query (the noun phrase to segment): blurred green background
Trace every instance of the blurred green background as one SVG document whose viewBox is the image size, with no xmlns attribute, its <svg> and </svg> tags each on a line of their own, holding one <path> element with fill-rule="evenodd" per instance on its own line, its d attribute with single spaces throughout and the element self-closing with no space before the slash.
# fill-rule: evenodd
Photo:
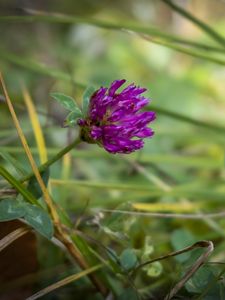
<svg viewBox="0 0 225 300">
<path fill-rule="evenodd" d="M 222 211 L 224 207 L 225 193 L 224 147 L 225 119 L 225 68 L 224 47 L 218 44 L 199 28 L 159 0 L 81 1 L 8 1 L 0 0 L 0 66 L 13 104 L 36 160 L 41 163 L 30 119 L 23 99 L 21 84 L 26 86 L 35 105 L 45 138 L 48 158 L 69 143 L 78 135 L 78 129 L 63 128 L 66 111 L 48 95 L 52 92 L 61 92 L 71 96 L 80 104 L 84 88 L 89 85 L 108 86 L 113 80 L 125 78 L 129 82 L 148 88 L 147 94 L 151 99 L 150 110 L 157 110 L 157 119 L 152 125 L 156 136 L 146 141 L 144 149 L 131 155 L 110 155 L 95 145 L 81 144 L 61 161 L 52 166 L 49 185 L 54 199 L 61 211 L 65 210 L 79 229 L 95 238 L 104 245 L 113 249 L 118 255 L 126 248 L 135 249 L 138 259 L 152 258 L 182 248 L 200 240 L 211 239 L 216 245 L 211 261 L 224 261 L 225 231 L 224 218 L 203 218 L 199 220 L 180 218 L 161 218 L 101 212 L 102 208 L 138 211 L 137 203 L 147 204 L 143 210 L 150 213 L 208 213 Z M 178 281 L 187 266 L 197 258 L 188 254 L 180 259 L 169 259 L 164 262 L 150 265 L 136 277 L 136 285 L 144 299 L 162 299 L 173 284 Z M 37 290 L 74 271 L 60 250 L 39 236 L 38 247 L 39 277 L 31 280 Z M 175 2 L 209 25 L 221 35 L 225 36 L 225 2 L 221 0 L 192 0 Z M 1 92 L 0 112 L 0 150 L 9 154 L 25 167 L 27 171 L 31 170 Z M 206 59 L 192 56 L 159 44 L 168 40 L 153 34 L 155 27 L 162 33 L 166 33 L 221 49 L 219 52 L 195 50 L 207 56 Z M 191 299 L 203 292 L 211 278 L 217 278 L 222 266 L 214 265 L 187 284 L 181 293 L 181 299 Z M 74 283 L 48 295 L 45 299 L 94 299 L 92 293 L 84 292 L 82 283 Z M 44 20 L 25 22 L 22 16 L 37 15 L 58 13 L 77 17 L 73 21 L 67 22 Z M 204 299 L 224 299 L 224 284 L 215 279 L 215 283 Z M 119 279 L 109 274 L 119 298 L 123 290 Z M 15 167 L 1 155 L 1 162 L 18 178 Z M 21 21 L 7 20 L 3 17 L 8 15 L 21 16 Z M 58 277 L 54 271 L 57 266 L 62 268 Z M 100 21 L 95 27 L 93 19 Z M 5 187 L 5 182 L 1 180 L 1 186 Z M 211 61 L 208 56 L 220 62 Z M 99 253 L 103 251 L 94 245 Z M 193 47 L 181 46 L 188 50 Z M 170 40 L 170 44 L 179 45 Z M 49 273 L 46 279 L 46 269 Z"/>
</svg>

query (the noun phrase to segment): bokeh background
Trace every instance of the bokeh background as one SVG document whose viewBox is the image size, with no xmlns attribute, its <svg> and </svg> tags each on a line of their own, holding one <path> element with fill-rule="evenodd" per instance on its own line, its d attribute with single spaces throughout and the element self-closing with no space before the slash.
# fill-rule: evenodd
<svg viewBox="0 0 225 300">
<path fill-rule="evenodd" d="M 49 96 L 51 92 L 61 92 L 71 96 L 80 104 L 85 86 L 93 85 L 97 87 L 109 85 L 113 80 L 125 78 L 129 82 L 148 88 L 147 94 L 151 99 L 150 109 L 157 111 L 157 119 L 152 126 L 155 132 L 154 138 L 147 140 L 144 149 L 137 153 L 121 156 L 108 154 L 95 145 L 82 144 L 52 167 L 49 187 L 60 210 L 68 213 L 77 228 L 95 238 L 102 244 L 113 249 L 118 255 L 126 248 L 135 249 L 138 259 L 151 258 L 182 248 L 200 240 L 213 240 L 216 246 L 211 261 L 224 261 L 225 233 L 224 218 L 204 218 L 196 220 L 175 217 L 169 218 L 143 217 L 125 214 L 105 213 L 102 209 L 171 213 L 209 213 L 223 210 L 225 197 L 224 145 L 225 121 L 225 69 L 224 48 L 212 39 L 197 26 L 176 12 L 161 0 L 79 1 L 8 1 L 0 0 L 0 66 L 16 111 L 37 163 L 41 163 L 34 132 L 26 105 L 23 98 L 21 85 L 25 85 L 30 94 L 41 124 L 45 139 L 47 156 L 50 157 L 79 135 L 77 128 L 62 128 L 67 112 Z M 39 236 L 23 243 L 18 241 L 11 253 L 5 250 L 3 258 L 7 265 L 3 268 L 11 271 L 8 276 L 1 267 L 1 279 L 2 299 L 20 299 L 76 271 L 61 250 Z M 161 299 L 192 262 L 196 261 L 196 255 L 189 253 L 181 257 L 151 264 L 139 273 L 136 283 L 144 299 Z M 6 152 L 29 171 L 30 167 L 19 140 L 1 91 L 0 113 L 0 137 L 1 163 L 18 177 L 14 166 L 1 154 Z M 225 27 L 225 2 L 221 0 L 181 0 L 175 2 L 206 23 L 224 37 Z M 180 45 L 170 41 L 168 46 L 158 44 L 163 38 L 147 32 L 142 28 L 155 28 L 162 32 L 222 49 L 218 52 L 195 50 L 218 61 L 196 57 L 171 49 L 170 45 Z M 208 266 L 183 288 L 180 299 L 189 299 L 202 293 L 211 278 L 217 278 L 221 265 Z M 82 299 L 94 299 L 85 286 L 85 280 L 76 282 L 48 295 L 43 299 Z M 41 20 L 30 22 L 7 20 L 1 17 L 12 15 L 21 17 L 41 13 L 58 13 L 77 17 L 75 22 L 64 22 Z M 215 284 L 204 299 L 224 299 L 225 292 L 223 282 L 215 279 Z M 11 254 L 21 247 L 33 258 L 33 269 L 25 268 L 26 258 Z M 110 277 L 114 284 L 119 298 L 124 286 L 111 273 Z M 15 265 L 21 262 L 23 272 L 15 273 Z M 92 20 L 99 20 L 96 27 Z M 92 245 L 101 253 L 102 249 Z M 16 291 L 12 297 L 11 290 Z M 2 179 L 1 186 L 6 184 Z"/>
</svg>

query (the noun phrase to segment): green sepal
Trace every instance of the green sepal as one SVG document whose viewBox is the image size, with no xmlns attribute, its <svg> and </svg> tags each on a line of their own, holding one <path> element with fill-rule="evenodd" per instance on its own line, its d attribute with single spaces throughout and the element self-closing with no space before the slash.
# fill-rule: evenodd
<svg viewBox="0 0 225 300">
<path fill-rule="evenodd" d="M 91 86 L 87 88 L 84 92 L 83 96 L 82 109 L 83 117 L 85 118 L 87 116 L 88 110 L 90 99 L 93 94 L 96 90 L 93 86 Z"/>
</svg>

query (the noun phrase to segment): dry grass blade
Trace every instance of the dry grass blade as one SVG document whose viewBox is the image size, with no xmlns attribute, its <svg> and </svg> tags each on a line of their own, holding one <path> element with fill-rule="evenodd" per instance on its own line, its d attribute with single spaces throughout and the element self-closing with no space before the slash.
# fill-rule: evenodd
<svg viewBox="0 0 225 300">
<path fill-rule="evenodd" d="M 166 296 L 163 300 L 171 300 L 176 294 L 185 284 L 194 274 L 206 261 L 211 253 L 213 252 L 214 248 L 214 246 L 212 242 L 203 240 L 203 241 L 196 242 L 196 243 L 190 246 L 184 248 L 178 251 L 172 252 L 168 254 L 143 263 L 137 266 L 133 273 L 134 274 L 140 269 L 145 266 L 157 261 L 159 261 L 172 257 L 191 251 L 197 248 L 206 248 L 206 250 L 195 262 L 188 270 L 182 278 Z"/>
<path fill-rule="evenodd" d="M 192 212 L 199 208 L 200 205 L 197 203 L 186 202 L 168 203 L 144 203 L 139 202 L 135 203 L 132 203 L 131 205 L 133 209 L 149 212 L 162 212 L 166 211 L 166 212 L 170 211 L 174 213 L 177 212 Z"/>
<path fill-rule="evenodd" d="M 202 247 L 206 248 L 206 250 L 196 261 L 190 268 L 183 277 L 174 287 L 168 294 L 165 298 L 165 300 L 169 300 L 173 298 L 176 294 L 185 284 L 194 274 L 206 261 L 211 253 L 213 252 L 214 248 L 214 246 L 212 242 L 210 241 L 200 241 L 191 246 L 189 250 L 196 249 L 194 248 Z"/>
<path fill-rule="evenodd" d="M 38 182 L 43 193 L 43 196 L 45 200 L 51 214 L 54 222 L 58 224 L 59 222 L 59 218 L 57 213 L 54 207 L 52 200 L 44 183 L 41 176 L 37 166 L 35 162 L 27 142 L 24 134 L 20 125 L 11 101 L 6 88 L 3 78 L 1 73 L 0 72 L 0 77 L 1 83 L 6 101 L 10 111 L 11 115 L 19 136 L 24 149 L 26 154 L 28 158 L 35 176 Z"/>
<path fill-rule="evenodd" d="M 23 86 L 23 95 L 25 104 L 26 104 L 30 119 L 35 137 L 39 154 L 41 164 L 45 163 L 47 160 L 47 152 L 44 137 L 42 129 L 40 125 L 40 124 L 36 110 L 29 93 L 25 86 Z"/>
<path fill-rule="evenodd" d="M 2 251 L 4 249 L 17 239 L 29 232 L 29 228 L 23 227 L 19 227 L 21 228 L 18 228 L 10 233 L 0 240 L 0 251 Z"/>
<path fill-rule="evenodd" d="M 172 218 L 189 219 L 204 220 L 207 218 L 224 218 L 225 216 L 225 211 L 218 212 L 212 213 L 198 213 L 194 214 L 180 213 L 171 213 L 147 212 L 141 212 L 125 210 L 120 210 L 104 209 L 99 210 L 104 213 L 104 212 L 113 213 L 117 213 L 131 215 L 135 216 L 148 217 L 167 218 Z"/>
<path fill-rule="evenodd" d="M 24 134 L 21 128 L 6 88 L 1 72 L 0 73 L 0 79 L 6 101 L 10 111 L 11 115 L 19 136 L 24 149 L 27 156 L 31 165 L 33 172 L 39 184 L 43 194 L 43 197 L 46 203 L 50 213 L 53 221 L 57 230 L 57 234 L 60 241 L 64 244 L 68 251 L 71 255 L 78 263 L 83 269 L 87 269 L 88 265 L 78 249 L 73 243 L 71 239 L 67 233 L 63 231 L 61 224 L 60 219 L 51 197 L 45 185 L 41 176 L 38 168 L 35 162 L 30 149 L 27 142 Z M 93 283 L 96 287 L 103 295 L 106 294 L 106 290 L 104 286 L 90 273 L 90 278 Z M 63 149 L 63 154 L 65 150 L 70 149 L 71 145 L 70 145 Z M 72 146 L 74 146 L 73 142 Z M 74 142 L 77 143 L 77 141 Z"/>
<path fill-rule="evenodd" d="M 98 264 L 100 265 L 97 265 L 88 269 L 77 274 L 72 275 L 53 284 L 52 284 L 26 299 L 27 300 L 34 300 L 39 298 L 57 289 L 66 285 L 83 277 L 89 274 L 94 272 L 104 266 L 102 264 Z"/>
</svg>

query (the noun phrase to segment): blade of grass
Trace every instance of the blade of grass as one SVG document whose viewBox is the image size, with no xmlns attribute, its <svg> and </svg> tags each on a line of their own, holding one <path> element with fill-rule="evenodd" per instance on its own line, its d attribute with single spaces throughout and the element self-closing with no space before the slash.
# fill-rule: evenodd
<svg viewBox="0 0 225 300">
<path fill-rule="evenodd" d="M 205 248 L 205 252 L 199 256 L 193 264 L 185 273 L 182 278 L 172 289 L 166 296 L 163 300 L 169 300 L 173 298 L 176 294 L 185 284 L 194 274 L 207 260 L 208 258 L 212 253 L 214 249 L 214 245 L 211 241 L 207 241 L 203 240 L 197 242 L 190 246 L 184 248 L 178 251 L 172 252 L 168 254 L 151 260 L 139 265 L 134 269 L 133 273 L 135 273 L 140 269 L 145 266 L 153 263 L 154 262 L 164 260 L 193 250 L 199 248 Z"/>
<path fill-rule="evenodd" d="M 167 192 L 167 191 L 171 191 L 173 187 L 173 185 L 168 184 L 163 178 L 162 180 L 162 175 L 168 179 L 168 178 L 172 179 L 171 175 L 167 178 L 168 174 L 164 173 L 163 175 L 156 167 L 155 169 L 154 163 L 150 165 L 159 173 L 160 177 L 150 172 L 142 165 L 138 164 L 138 162 L 131 162 L 127 161 L 133 166 L 133 168 L 141 174 L 149 181 L 158 187 Z M 168 211 L 171 210 L 172 205 L 174 209 L 181 206 L 181 205 L 190 206 L 188 207 L 193 206 L 193 203 L 187 198 L 183 197 L 179 199 L 181 201 L 178 206 L 177 202 L 174 207 L 174 203 L 155 203 L 156 207 L 158 204 L 158 209 L 160 212 L 160 206 L 167 205 L 167 207 L 165 207 Z M 208 226 L 224 237 L 224 232 L 223 228 L 218 225 L 213 219 L 211 219 L 205 215 L 205 217 L 203 220 Z M 144 210 L 148 210 L 150 205 L 151 208 L 151 203 L 145 204 L 147 203 L 136 203 L 136 209 Z M 158 213 L 153 213 L 154 216 L 158 215 L 159 218 L 159 216 L 165 218 L 174 216 L 175 218 L 175 214 L 172 213 L 168 214 L 161 214 L 157 212 Z M 207 201 L 204 201 L 204 206 L 202 206 L 202 202 L 197 204 L 195 204 L 195 211 L 197 209 L 196 208 L 205 207 L 205 202 Z M 221 212 L 223 213 L 214 213 L 213 216 L 216 217 L 222 217 L 225 213 L 225 212 Z M 197 215 L 191 215 L 189 214 L 184 216 L 189 218 L 193 216 L 195 217 Z M 202 213 L 198 208 L 196 212 L 197 213 Z M 173 180 L 173 184 L 175 184 L 177 180 Z M 193 187 L 192 183 L 191 186 Z"/>
<path fill-rule="evenodd" d="M 25 152 L 32 168 L 34 174 L 38 182 L 43 193 L 43 196 L 45 200 L 53 220 L 57 225 L 59 222 L 59 218 L 54 206 L 52 200 L 44 183 L 36 164 L 28 145 L 27 141 L 21 127 L 20 126 L 19 121 L 17 117 L 11 101 L 6 88 L 1 72 L 0 75 L 0 79 L 4 94 L 7 104 L 13 120 L 15 126 L 22 144 Z"/>
<path fill-rule="evenodd" d="M 71 82 L 77 85 L 78 87 L 82 88 L 86 88 L 86 85 L 83 84 L 78 82 L 79 81 L 74 82 L 70 75 L 65 72 L 55 69 L 46 65 L 42 63 L 39 63 L 29 59 L 24 59 L 26 58 L 21 59 L 21 57 L 2 49 L 0 49 L 0 57 L 13 63 L 19 66 L 34 72 L 54 78 L 62 80 Z"/>
<path fill-rule="evenodd" d="M 6 179 L 20 194 L 24 197 L 24 199 L 31 203 L 35 205 L 40 206 L 39 202 L 35 199 L 31 193 L 17 180 L 7 171 L 4 167 L 0 166 L 0 175 Z"/>
<path fill-rule="evenodd" d="M 202 157 L 198 156 L 189 155 L 189 156 L 182 155 L 158 154 L 151 153 L 150 155 L 143 153 L 140 157 L 136 157 L 136 154 L 131 154 L 127 159 L 129 162 L 134 160 L 140 162 L 147 163 L 151 163 L 151 162 L 155 163 L 172 164 L 176 163 L 176 165 L 181 166 L 193 167 L 200 168 L 218 168 L 223 167 L 224 161 L 224 156 L 219 157 L 207 156 Z M 112 156 L 103 150 L 100 149 L 95 151 L 76 150 L 72 150 L 71 153 L 75 158 L 81 158 L 85 159 L 90 158 L 102 158 L 110 160 L 112 159 L 119 160 L 122 158 L 119 156 Z M 19 147 L 0 147 L 2 151 L 14 154 L 20 154 L 24 153 L 23 148 Z M 54 155 L 59 152 L 59 148 L 48 148 L 49 155 Z M 38 154 L 38 149 L 34 147 L 30 147 L 32 154 Z"/>
<path fill-rule="evenodd" d="M 29 115 L 33 130 L 36 141 L 37 146 L 39 154 L 40 161 L 42 164 L 46 162 L 47 160 L 47 151 L 46 147 L 43 133 L 34 104 L 33 103 L 30 95 L 28 91 L 24 85 L 23 88 L 23 95 L 25 104 L 26 104 Z"/>
<path fill-rule="evenodd" d="M 192 23 L 196 25 L 203 31 L 213 39 L 217 42 L 224 47 L 225 47 L 225 37 L 224 37 L 217 32 L 215 31 L 208 25 L 194 16 L 190 13 L 174 3 L 172 1 L 168 0 L 162 0 L 165 4 L 169 6 L 175 11 L 185 18 L 192 22 Z"/>
<path fill-rule="evenodd" d="M 74 16 L 70 16 L 57 13 L 48 13 L 41 11 L 34 10 L 30 9 L 26 9 L 26 13 L 31 14 L 24 16 L 0 16 L 0 22 L 11 22 L 9 23 L 18 22 L 25 22 L 25 23 L 41 21 L 42 22 L 57 23 L 61 23 L 74 24 L 79 23 L 88 24 L 94 26 L 111 30 L 127 30 L 139 33 L 144 33 L 149 35 L 158 37 L 166 39 L 166 40 L 186 45 L 198 48 L 203 50 L 210 51 L 216 51 L 214 52 L 224 53 L 224 49 L 213 46 L 208 45 L 194 41 L 190 40 L 162 31 L 157 28 L 150 26 L 140 26 L 140 25 L 127 22 L 125 24 L 124 22 L 116 23 L 88 18 Z"/>
<path fill-rule="evenodd" d="M 103 264 L 100 264 L 81 272 L 80 273 L 69 276 L 45 288 L 31 296 L 26 299 L 27 300 L 34 300 L 44 296 L 45 295 L 59 288 L 64 286 L 81 278 L 85 276 L 94 272 L 103 267 Z"/>
<path fill-rule="evenodd" d="M 198 204 L 200 203 L 181 202 L 179 203 L 132 203 L 131 206 L 135 209 L 143 211 L 154 212 L 161 212 L 165 211 L 178 212 L 188 212 L 195 211 L 201 207 L 202 205 Z"/>
<path fill-rule="evenodd" d="M 149 37 L 143 34 L 137 34 L 146 40 L 156 44 L 162 45 L 163 46 L 177 51 L 182 53 L 190 55 L 190 56 L 206 60 L 220 65 L 225 65 L 225 60 L 212 56 L 209 55 L 202 52 L 197 51 L 184 47 L 177 45 L 174 43 L 169 42 L 161 39 L 157 39 Z"/>
<path fill-rule="evenodd" d="M 11 232 L 3 238 L 0 241 L 0 252 L 16 240 L 30 231 L 30 229 L 25 227 L 20 227 L 15 230 Z"/>
<path fill-rule="evenodd" d="M 185 273 L 181 280 L 177 283 L 167 295 L 165 298 L 165 300 L 170 300 L 174 298 L 174 297 L 177 293 L 185 284 L 197 271 L 207 260 L 212 253 L 214 249 L 214 246 L 212 242 L 210 241 L 200 241 L 189 247 L 191 250 L 197 248 L 202 247 L 206 249 L 205 251 L 195 262 Z"/>
<path fill-rule="evenodd" d="M 70 144 L 61 150 L 57 153 L 51 158 L 46 162 L 40 166 L 39 167 L 38 169 L 40 173 L 41 172 L 45 170 L 60 159 L 67 153 L 72 149 L 76 147 L 81 141 L 80 138 L 77 138 Z M 33 175 L 33 173 L 31 173 L 26 176 L 22 178 L 21 177 L 21 182 L 23 182 L 29 180 Z"/>
<path fill-rule="evenodd" d="M 174 118 L 181 121 L 187 122 L 191 124 L 199 126 L 216 131 L 217 131 L 224 134 L 225 132 L 225 128 L 218 125 L 212 124 L 194 119 L 184 115 L 172 112 L 162 108 L 155 106 L 151 106 L 151 109 L 154 110 L 160 114 L 162 114 L 172 118 Z M 40 69 L 36 67 L 32 68 L 30 67 L 37 64 L 37 63 L 29 61 L 23 60 L 15 55 L 12 55 L 8 52 L 7 51 L 5 59 L 6 58 L 8 58 L 11 62 L 32 70 L 40 73 Z M 43 65 L 42 68 L 43 74 L 55 77 L 54 72 L 53 73 L 49 72 L 49 67 Z M 67 79 L 67 74 L 63 72 L 56 70 L 56 71 L 66 75 L 61 77 L 56 77 L 59 79 L 65 80 L 69 80 L 72 78 L 68 77 Z M 76 86 L 77 85 L 81 87 L 83 87 L 86 85 L 76 82 Z M 0 49 L 0 54 L 1 56 L 2 52 Z M 223 63 L 225 64 L 225 60 Z"/>
<path fill-rule="evenodd" d="M 221 125 L 212 124 L 189 117 L 179 113 L 173 112 L 157 106 L 151 105 L 149 108 L 154 111 L 155 111 L 160 114 L 185 122 L 190 124 L 215 131 L 216 131 L 219 133 L 225 134 L 225 127 L 219 126 Z"/>
<path fill-rule="evenodd" d="M 27 172 L 26 171 L 23 167 L 22 164 L 8 153 L 6 152 L 1 148 L 0 149 L 0 156 L 12 165 L 19 174 L 23 176 L 26 176 Z"/>
<path fill-rule="evenodd" d="M 64 179 L 68 179 L 70 176 L 71 168 L 72 164 L 71 159 L 71 155 L 72 154 L 68 153 L 63 156 L 62 167 L 61 178 Z"/>
<path fill-rule="evenodd" d="M 70 76 L 62 71 L 55 70 L 54 72 L 49 72 L 50 68 L 47 66 L 42 65 L 41 69 L 41 71 L 39 67 L 36 68 L 36 64 L 38 66 L 37 62 L 30 61 L 15 55 L 8 52 L 2 52 L 2 50 L 0 50 L 0 56 L 4 55 L 3 56 L 3 58 L 7 59 L 11 62 L 15 64 L 36 72 L 39 73 L 53 77 L 59 79 L 67 81 L 71 81 L 71 80 Z M 165 115 L 171 118 L 197 126 L 212 130 L 224 134 L 225 132 L 225 128 L 221 126 L 214 124 L 210 124 L 210 123 L 194 119 L 194 118 L 170 111 L 153 105 L 152 104 L 150 109 L 155 111 L 160 114 Z M 84 88 L 88 85 L 82 84 L 76 81 L 77 82 L 73 82 L 78 86 L 82 88 Z M 58 72 L 62 74 L 64 75 L 62 76 L 55 76 Z M 224 63 L 225 65 L 225 60 Z"/>
<path fill-rule="evenodd" d="M 82 268 L 87 270 L 88 266 L 82 255 L 67 233 L 63 228 L 57 211 L 55 207 L 54 203 L 48 191 L 40 174 L 40 172 L 37 166 L 30 150 L 28 144 L 21 128 L 15 112 L 11 101 L 8 94 L 3 78 L 0 72 L 0 79 L 6 101 L 8 105 L 11 115 L 19 136 L 24 149 L 31 165 L 34 174 L 38 182 L 43 193 L 43 197 L 50 213 L 56 229 L 56 233 L 61 241 L 75 260 L 80 266 Z M 106 294 L 106 290 L 104 286 L 99 281 L 95 276 L 89 275 L 92 282 L 100 292 L 104 295 Z M 67 147 L 60 152 L 61 154 L 65 154 L 64 151 L 69 148 Z M 57 161 L 58 157 L 59 153 L 55 158 Z M 49 160 L 46 163 L 41 166 L 48 164 Z"/>
<path fill-rule="evenodd" d="M 192 198 L 196 198 L 209 199 L 223 201 L 224 199 L 224 193 L 215 191 L 211 189 L 207 189 L 203 186 L 200 190 L 195 187 L 191 189 L 189 185 L 188 186 L 182 185 L 178 186 L 174 186 L 170 191 L 164 191 L 160 188 L 150 186 L 146 185 L 122 184 L 118 183 L 114 183 L 94 182 L 82 180 L 70 180 L 50 179 L 52 185 L 64 186 L 67 185 L 71 186 L 71 188 L 81 187 L 85 187 L 98 189 L 113 190 L 127 191 L 131 191 L 139 193 L 148 193 L 149 196 L 154 197 L 158 197 L 168 195 L 175 197 L 184 197 L 188 196 Z"/>
<path fill-rule="evenodd" d="M 104 213 L 104 212 L 121 214 L 135 216 L 151 218 L 153 217 L 157 218 L 170 219 L 181 219 L 200 220 L 205 221 L 206 218 L 210 220 L 212 219 L 223 218 L 225 217 L 225 211 L 223 211 L 212 213 L 201 213 L 191 214 L 185 213 L 187 214 L 181 213 L 167 213 L 147 212 L 129 211 L 124 210 L 110 209 L 101 209 L 100 211 Z M 220 233 L 224 238 L 225 236 L 224 231 Z"/>
</svg>

